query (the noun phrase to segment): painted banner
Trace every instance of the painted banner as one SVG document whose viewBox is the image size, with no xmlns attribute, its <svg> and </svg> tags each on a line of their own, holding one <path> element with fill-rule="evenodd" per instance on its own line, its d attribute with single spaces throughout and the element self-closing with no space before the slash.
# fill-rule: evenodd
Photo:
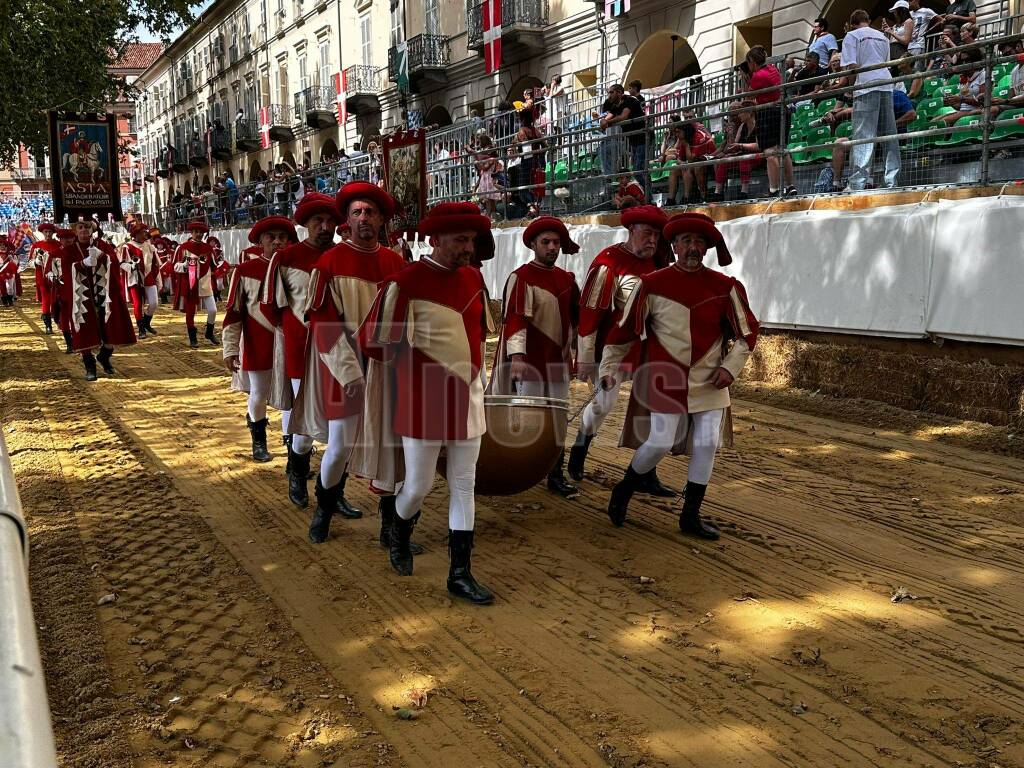
<svg viewBox="0 0 1024 768">
<path fill-rule="evenodd" d="M 344 126 L 347 121 L 348 116 L 347 105 L 347 81 L 346 72 L 342 71 L 333 75 L 337 106 L 337 114 L 339 125 Z"/>
<path fill-rule="evenodd" d="M 482 7 L 485 73 L 490 74 L 499 70 L 501 66 L 502 54 L 501 42 L 502 24 L 502 0 L 485 0 Z"/>
<path fill-rule="evenodd" d="M 405 231 L 407 238 L 413 238 L 419 223 L 426 214 L 427 187 L 426 182 L 426 131 L 420 130 L 400 131 L 383 137 L 384 173 L 385 187 L 399 204 L 399 211 L 391 223 L 391 232 Z"/>
<path fill-rule="evenodd" d="M 50 111 L 49 116 L 51 179 L 54 209 L 54 221 L 62 222 L 66 216 L 72 221 L 95 216 L 105 219 L 109 217 L 119 221 L 122 217 L 119 174 L 116 117 L 112 114 L 78 114 Z"/>
</svg>

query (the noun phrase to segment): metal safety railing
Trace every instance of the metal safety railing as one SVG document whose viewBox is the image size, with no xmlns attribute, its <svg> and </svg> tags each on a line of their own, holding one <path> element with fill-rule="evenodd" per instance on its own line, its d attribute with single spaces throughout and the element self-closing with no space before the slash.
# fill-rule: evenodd
<svg viewBox="0 0 1024 768">
<path fill-rule="evenodd" d="M 54 739 L 28 584 L 28 538 L 9 454 L 2 433 L 0 433 L 0 765 L 4 768 L 56 768 L 57 763 Z"/>
</svg>

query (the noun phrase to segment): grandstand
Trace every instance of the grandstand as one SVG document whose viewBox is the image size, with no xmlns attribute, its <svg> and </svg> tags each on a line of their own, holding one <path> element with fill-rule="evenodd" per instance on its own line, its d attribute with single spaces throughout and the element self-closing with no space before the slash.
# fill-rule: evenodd
<svg viewBox="0 0 1024 768">
<path fill-rule="evenodd" d="M 5 193 L 0 196 L 0 226 L 4 229 L 26 222 L 36 226 L 40 221 L 52 220 L 53 208 L 53 202 L 51 193 L 25 193 L 19 194 Z"/>
</svg>

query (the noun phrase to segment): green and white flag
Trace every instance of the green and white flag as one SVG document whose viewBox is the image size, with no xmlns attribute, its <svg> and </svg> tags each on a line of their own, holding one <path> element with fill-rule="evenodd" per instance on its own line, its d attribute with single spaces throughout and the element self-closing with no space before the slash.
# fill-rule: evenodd
<svg viewBox="0 0 1024 768">
<path fill-rule="evenodd" d="M 403 41 L 397 45 L 396 56 L 396 68 L 397 78 L 396 83 L 399 91 L 406 93 L 410 91 L 407 41 Z"/>
</svg>

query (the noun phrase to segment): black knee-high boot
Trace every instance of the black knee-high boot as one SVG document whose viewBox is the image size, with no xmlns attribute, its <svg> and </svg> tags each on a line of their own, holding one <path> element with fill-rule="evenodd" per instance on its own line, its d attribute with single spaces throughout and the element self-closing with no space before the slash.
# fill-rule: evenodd
<svg viewBox="0 0 1024 768">
<path fill-rule="evenodd" d="M 402 519 L 396 512 L 390 534 L 389 549 L 389 557 L 392 567 L 399 575 L 406 576 L 413 575 L 413 555 L 410 548 L 411 536 L 420 516 L 420 512 L 419 511 L 409 520 Z"/>
<path fill-rule="evenodd" d="M 624 524 L 628 511 L 629 502 L 642 481 L 642 476 L 636 472 L 631 465 L 626 468 L 623 479 L 613 488 L 607 511 L 610 519 L 615 527 L 620 527 Z"/>
<path fill-rule="evenodd" d="M 194 349 L 199 347 L 197 337 L 197 329 L 194 327 L 188 327 L 189 346 Z"/>
<path fill-rule="evenodd" d="M 53 331 L 51 314 L 44 313 L 40 316 L 44 325 L 45 333 L 48 335 L 52 335 Z"/>
<path fill-rule="evenodd" d="M 331 488 L 324 488 L 318 473 L 315 489 L 315 496 L 318 502 L 308 530 L 308 537 L 311 543 L 318 544 L 326 542 L 329 537 L 331 520 L 338 503 L 339 485 Z"/>
<path fill-rule="evenodd" d="M 96 381 L 98 377 L 96 363 L 96 359 L 90 351 L 82 355 L 83 364 L 86 372 L 85 379 L 87 381 Z"/>
<path fill-rule="evenodd" d="M 212 345 L 216 346 L 218 342 L 214 334 L 214 323 L 206 323 L 204 337 L 205 338 L 210 341 Z"/>
<path fill-rule="evenodd" d="M 152 326 L 153 315 L 143 315 L 144 320 L 146 329 L 149 334 L 154 336 L 159 334 L 157 332 Z"/>
<path fill-rule="evenodd" d="M 116 373 L 110 362 L 113 352 L 113 348 L 110 347 L 102 346 L 96 358 L 102 367 L 105 373 L 109 375 Z"/>
<path fill-rule="evenodd" d="M 691 482 L 687 482 L 684 492 L 683 508 L 679 518 L 679 527 L 681 532 L 710 540 L 717 540 L 721 536 L 718 528 L 712 524 L 702 520 L 700 514 L 700 508 L 706 492 L 707 486 Z"/>
<path fill-rule="evenodd" d="M 450 594 L 468 600 L 474 604 L 483 605 L 491 604 L 494 598 L 490 590 L 479 583 L 474 577 L 471 571 L 471 555 L 473 547 L 474 531 L 449 531 L 449 542 L 450 568 L 446 586 Z"/>
<path fill-rule="evenodd" d="M 345 488 L 348 477 L 347 471 L 342 476 L 338 486 L 337 511 L 341 516 L 347 519 L 360 519 L 363 515 L 362 511 L 350 504 L 345 496 Z"/>
<path fill-rule="evenodd" d="M 65 354 L 70 354 L 73 352 L 72 345 L 72 334 L 68 331 L 61 331 L 66 345 Z"/>
<path fill-rule="evenodd" d="M 267 417 L 257 421 L 252 421 L 247 412 L 246 416 L 247 424 L 251 435 L 252 449 L 252 456 L 254 461 L 261 462 L 269 462 L 272 458 L 267 449 L 267 443 L 266 430 L 268 422 Z"/>
<path fill-rule="evenodd" d="M 568 474 L 574 480 L 579 481 L 583 480 L 585 463 L 590 446 L 594 438 L 594 435 L 586 435 L 581 431 L 577 433 L 576 441 L 570 449 L 568 465 Z"/>
<path fill-rule="evenodd" d="M 148 337 L 147 328 L 145 323 L 144 316 L 140 316 L 137 320 L 137 324 L 138 338 L 143 339 Z"/>
<path fill-rule="evenodd" d="M 390 547 L 391 531 L 397 516 L 396 507 L 396 495 L 387 495 L 380 498 L 378 509 L 381 519 L 381 524 L 379 538 L 379 543 L 382 548 L 386 548 Z M 418 555 L 423 553 L 423 547 L 410 539 L 409 548 L 412 555 Z"/>
<path fill-rule="evenodd" d="M 289 447 L 290 460 L 289 487 L 289 498 L 296 507 L 305 508 L 309 506 L 308 487 L 308 481 L 310 462 L 312 452 L 301 454 L 296 452 Z"/>
<path fill-rule="evenodd" d="M 564 449 L 560 456 L 555 466 L 548 475 L 547 480 L 547 485 L 550 490 L 568 499 L 576 498 L 579 494 L 579 489 L 574 485 L 568 482 L 564 474 L 563 470 L 565 459 Z"/>
</svg>

